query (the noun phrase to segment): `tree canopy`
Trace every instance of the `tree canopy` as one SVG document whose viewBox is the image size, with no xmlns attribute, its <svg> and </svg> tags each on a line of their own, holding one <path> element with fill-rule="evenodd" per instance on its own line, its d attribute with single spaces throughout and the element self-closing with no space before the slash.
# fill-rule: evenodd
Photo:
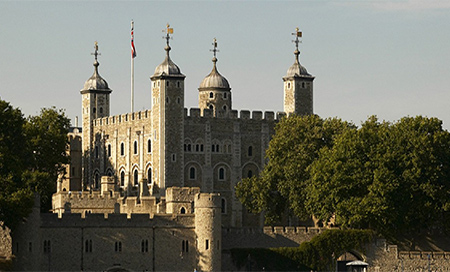
<svg viewBox="0 0 450 272">
<path fill-rule="evenodd" d="M 51 195 L 55 190 L 56 179 L 64 170 L 61 164 L 69 162 L 65 150 L 67 143 L 67 135 L 70 125 L 70 121 L 62 110 L 51 109 L 42 109 L 40 115 L 25 118 L 19 109 L 13 107 L 7 102 L 0 100 L 0 221 L 4 221 L 7 226 L 13 228 L 19 220 L 30 212 L 33 202 L 33 195 L 36 191 L 41 197 L 41 209 L 48 210 L 51 206 Z"/>
<path fill-rule="evenodd" d="M 442 123 L 438 118 L 414 117 L 406 117 L 394 123 L 378 121 L 376 117 L 371 117 L 358 128 L 351 124 L 335 118 L 323 120 L 317 116 L 290 116 L 279 123 L 276 128 L 276 133 L 270 143 L 267 153 L 268 164 L 259 177 L 243 180 L 237 186 L 237 195 L 248 209 L 255 212 L 265 211 L 267 222 L 279 219 L 280 214 L 287 209 L 302 220 L 312 216 L 325 222 L 334 217 L 338 225 L 350 228 L 371 228 L 386 236 L 415 231 L 433 226 L 447 227 L 447 220 L 450 204 L 450 133 L 442 128 Z"/>
</svg>

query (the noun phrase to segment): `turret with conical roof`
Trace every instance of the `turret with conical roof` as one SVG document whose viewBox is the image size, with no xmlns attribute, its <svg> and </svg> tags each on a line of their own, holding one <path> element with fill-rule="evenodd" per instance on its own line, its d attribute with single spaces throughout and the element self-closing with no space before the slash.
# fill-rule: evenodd
<svg viewBox="0 0 450 272">
<path fill-rule="evenodd" d="M 217 47 L 217 40 L 214 38 L 213 43 L 214 49 L 210 50 L 215 53 L 212 60 L 213 64 L 212 71 L 205 77 L 198 88 L 199 92 L 199 107 L 202 113 L 204 109 L 210 109 L 213 113 L 216 117 L 219 111 L 225 114 L 231 110 L 232 108 L 231 89 L 228 82 L 226 78 L 224 77 L 218 72 L 216 62 L 217 64 L 216 52 L 218 52 Z"/>
<path fill-rule="evenodd" d="M 106 80 L 101 77 L 98 71 L 99 64 L 98 59 L 98 43 L 95 41 L 95 52 L 92 54 L 95 56 L 94 67 L 94 73 L 85 83 L 83 88 L 80 92 L 82 95 L 82 134 L 83 156 L 84 159 L 82 164 L 83 168 L 83 173 L 82 180 L 84 189 L 99 189 L 100 182 L 98 178 L 94 180 L 90 160 L 92 159 L 93 149 L 93 121 L 94 119 L 106 117 L 110 115 L 110 98 L 109 96 L 112 91 L 108 86 Z"/>
<path fill-rule="evenodd" d="M 308 115 L 313 114 L 313 84 L 314 76 L 310 75 L 305 67 L 300 64 L 299 58 L 300 52 L 298 48 L 299 40 L 302 36 L 302 32 L 296 27 L 296 32 L 292 33 L 296 38 L 294 41 L 296 45 L 296 49 L 294 52 L 295 58 L 295 62 L 288 70 L 286 76 L 283 77 L 284 85 L 284 111 L 288 114 Z"/>
<path fill-rule="evenodd" d="M 152 163 L 159 171 L 152 174 L 154 185 L 160 188 L 160 192 L 165 193 L 165 188 L 173 186 L 183 187 L 183 168 L 184 162 L 182 154 L 183 154 L 184 122 L 184 81 L 185 77 L 181 72 L 180 68 L 172 61 L 169 54 L 171 49 L 169 42 L 174 29 L 167 25 L 165 38 L 166 40 L 166 56 L 164 61 L 156 67 L 154 75 L 151 76 L 152 86 L 152 145 L 158 147 L 152 150 Z M 140 178 L 143 174 L 139 172 Z"/>
</svg>

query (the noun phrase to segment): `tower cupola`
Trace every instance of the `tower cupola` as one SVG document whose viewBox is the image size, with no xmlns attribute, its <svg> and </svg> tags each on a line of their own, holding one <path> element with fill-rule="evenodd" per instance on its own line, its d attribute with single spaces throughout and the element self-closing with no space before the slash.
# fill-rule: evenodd
<svg viewBox="0 0 450 272">
<path fill-rule="evenodd" d="M 212 71 L 205 77 L 198 88 L 199 92 L 199 107 L 203 113 L 205 108 L 211 110 L 215 117 L 216 116 L 221 113 L 225 114 L 231 110 L 232 101 L 231 98 L 231 89 L 228 80 L 218 72 L 216 64 L 218 60 L 216 57 L 217 49 L 217 41 L 214 37 L 213 44 L 214 47 L 211 51 L 215 54 L 212 60 L 213 64 Z"/>
<path fill-rule="evenodd" d="M 170 38 L 169 34 L 172 34 L 173 32 L 172 27 L 171 29 L 168 25 L 167 30 L 168 31 L 172 31 L 172 32 L 168 32 L 166 37 L 166 47 L 164 48 L 166 52 L 166 57 L 164 61 L 159 65 L 155 68 L 155 71 L 153 76 L 152 77 L 162 76 L 166 75 L 167 76 L 183 76 L 179 67 L 171 60 L 169 52 L 170 52 L 171 48 L 169 44 L 169 40 Z"/>
<path fill-rule="evenodd" d="M 100 64 L 99 63 L 97 58 L 100 53 L 98 53 L 98 45 L 96 41 L 95 45 L 96 51 L 92 54 L 95 56 L 95 60 L 93 64 L 94 68 L 94 72 L 92 76 L 86 81 L 82 90 L 81 91 L 82 93 L 88 91 L 107 91 L 110 93 L 111 91 L 108 86 L 108 84 L 105 79 L 104 79 L 99 75 L 98 68 Z"/>
<path fill-rule="evenodd" d="M 301 41 L 298 39 L 302 37 L 302 32 L 296 27 L 296 32 L 291 34 L 296 36 L 294 42 L 296 45 L 296 50 L 294 51 L 295 61 L 293 65 L 287 70 L 287 74 L 283 77 L 284 85 L 284 111 L 288 114 L 308 115 L 313 114 L 313 84 L 314 76 L 310 75 L 305 67 L 300 64 L 299 58 L 300 52 L 298 46 Z"/>
</svg>

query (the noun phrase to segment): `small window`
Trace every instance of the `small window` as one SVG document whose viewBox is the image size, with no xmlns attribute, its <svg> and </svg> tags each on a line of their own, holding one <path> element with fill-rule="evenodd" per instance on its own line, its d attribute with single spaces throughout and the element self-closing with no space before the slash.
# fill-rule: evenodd
<svg viewBox="0 0 450 272">
<path fill-rule="evenodd" d="M 138 184 L 138 171 L 136 170 L 134 170 L 134 176 L 133 174 L 134 180 L 134 185 L 137 186 Z"/>
<path fill-rule="evenodd" d="M 141 252 L 148 252 L 148 241 L 149 240 L 145 239 L 141 241 Z"/>
<path fill-rule="evenodd" d="M 253 148 L 254 147 L 250 146 L 248 148 L 248 155 L 249 157 L 253 156 Z"/>
<path fill-rule="evenodd" d="M 122 244 L 119 240 L 118 242 L 115 242 L 115 252 L 122 252 Z"/>
<path fill-rule="evenodd" d="M 120 178 L 120 186 L 124 186 L 125 184 L 125 172 L 123 171 L 121 171 Z"/>
<path fill-rule="evenodd" d="M 99 151 L 98 146 L 95 146 L 95 158 L 98 159 L 99 157 Z"/>
<path fill-rule="evenodd" d="M 205 249 L 208 250 L 209 248 L 209 241 L 210 240 L 206 239 L 205 244 Z"/>
<path fill-rule="evenodd" d="M 214 110 L 214 106 L 212 105 L 210 105 L 209 108 L 212 112 Z"/>
<path fill-rule="evenodd" d="M 225 91 L 223 94 L 223 99 L 227 99 L 227 93 Z"/>
<path fill-rule="evenodd" d="M 218 178 L 218 179 L 222 181 L 225 180 L 225 170 L 222 166 L 220 169 L 219 167 Z"/>
<path fill-rule="evenodd" d="M 93 111 L 93 113 L 96 113 L 96 108 L 94 106 Z"/>
<path fill-rule="evenodd" d="M 178 97 L 177 99 L 177 103 L 180 104 L 181 104 L 181 98 Z"/>
<path fill-rule="evenodd" d="M 200 151 L 200 145 L 198 144 L 196 144 L 195 151 L 198 152 Z"/>
<path fill-rule="evenodd" d="M 248 179 L 249 178 L 253 177 L 253 173 L 252 170 L 249 170 L 247 174 Z"/>
<path fill-rule="evenodd" d="M 125 155 L 124 150 L 125 152 L 124 147 L 124 145 L 123 141 L 120 145 L 120 152 L 121 156 L 124 156 Z"/>
<path fill-rule="evenodd" d="M 227 110 L 227 106 L 225 104 L 223 107 L 224 112 L 225 111 Z"/>
<path fill-rule="evenodd" d="M 194 167 L 190 167 L 189 172 L 189 179 L 193 180 L 196 179 L 196 168 Z"/>
<path fill-rule="evenodd" d="M 177 81 L 177 87 L 180 88 L 180 83 L 181 82 Z"/>
<path fill-rule="evenodd" d="M 99 109 L 100 114 L 103 114 L 103 108 L 101 106 Z"/>
<path fill-rule="evenodd" d="M 169 81 L 166 81 L 166 85 L 168 88 L 169 84 Z"/>
<path fill-rule="evenodd" d="M 166 104 L 169 104 L 170 100 L 169 101 L 169 97 L 166 97 Z"/>
<path fill-rule="evenodd" d="M 29 248 L 28 246 L 29 252 L 32 252 L 32 242 L 29 242 Z"/>
<path fill-rule="evenodd" d="M 152 146 L 151 139 L 148 139 L 147 146 L 147 152 L 150 153 L 152 152 Z"/>
<path fill-rule="evenodd" d="M 90 240 L 85 240 L 85 252 L 87 253 L 91 253 L 92 251 L 92 240 L 88 239 Z"/>
<path fill-rule="evenodd" d="M 305 82 L 302 82 L 302 88 L 305 88 Z"/>
<path fill-rule="evenodd" d="M 183 206 L 180 210 L 180 214 L 186 214 L 186 210 Z"/>
<path fill-rule="evenodd" d="M 214 143 L 211 147 L 211 152 L 215 152 L 215 146 Z"/>
<path fill-rule="evenodd" d="M 172 162 L 176 162 L 176 154 L 172 154 Z"/>
<path fill-rule="evenodd" d="M 221 201 L 221 213 L 224 214 L 226 213 L 226 202 L 225 198 L 222 198 Z"/>
<path fill-rule="evenodd" d="M 209 96 L 210 98 L 214 98 L 214 93 L 212 92 L 210 92 Z"/>
<path fill-rule="evenodd" d="M 138 145 L 137 141 L 134 141 L 134 149 L 133 150 L 135 155 L 138 154 Z"/>
<path fill-rule="evenodd" d="M 111 144 L 108 144 L 107 149 L 107 153 L 108 157 L 111 157 Z"/>
<path fill-rule="evenodd" d="M 99 178 L 100 180 L 99 175 L 98 173 L 95 173 L 94 180 L 94 188 L 98 189 L 99 187 Z"/>
<path fill-rule="evenodd" d="M 51 251 L 51 245 L 50 240 L 44 240 L 44 247 L 43 249 L 44 253 L 50 253 Z"/>
<path fill-rule="evenodd" d="M 287 85 L 288 89 L 290 89 L 291 84 L 289 82 Z"/>
<path fill-rule="evenodd" d="M 189 252 L 189 245 L 188 240 L 183 240 L 182 243 L 182 252 Z"/>
</svg>

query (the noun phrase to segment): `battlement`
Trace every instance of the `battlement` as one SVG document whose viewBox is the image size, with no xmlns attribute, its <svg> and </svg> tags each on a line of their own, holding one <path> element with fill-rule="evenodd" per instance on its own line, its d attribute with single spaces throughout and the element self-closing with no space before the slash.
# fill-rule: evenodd
<svg viewBox="0 0 450 272">
<path fill-rule="evenodd" d="M 73 200 L 82 199 L 116 199 L 120 197 L 120 193 L 117 191 L 111 191 L 106 194 L 103 194 L 99 191 L 61 191 L 53 195 L 56 196 L 60 196 L 65 199 Z"/>
<path fill-rule="evenodd" d="M 124 114 L 100 118 L 93 120 L 93 126 L 101 126 L 117 124 L 124 123 L 137 120 L 141 120 L 151 118 L 152 111 L 150 110 L 146 110 L 142 111 Z"/>
<path fill-rule="evenodd" d="M 217 116 L 213 116 L 213 112 L 208 109 L 203 109 L 203 117 L 201 114 L 201 109 L 197 108 L 189 108 L 191 109 L 184 108 L 185 118 L 210 118 L 242 120 L 254 120 L 259 121 L 263 120 L 270 121 L 280 121 L 287 114 L 283 112 L 279 112 L 275 113 L 271 111 L 264 112 L 260 111 L 256 111 L 242 110 L 241 111 L 233 110 L 227 112 L 223 111 L 218 111 Z"/>
<path fill-rule="evenodd" d="M 220 194 L 216 193 L 200 193 L 196 194 L 194 203 L 196 209 L 199 208 L 220 208 L 221 206 L 221 198 Z"/>
<path fill-rule="evenodd" d="M 444 252 L 424 251 L 402 251 L 398 252 L 398 258 L 401 259 L 409 259 L 424 260 L 428 260 L 428 258 L 433 259 L 431 260 L 441 259 L 445 259 L 450 260 L 450 252 Z"/>
<path fill-rule="evenodd" d="M 282 226 L 265 226 L 262 228 L 229 228 L 223 229 L 223 234 L 264 234 L 272 236 L 274 235 L 295 234 L 309 234 L 316 235 L 330 229 L 330 228 L 303 227 L 297 226 L 298 227 Z"/>
<path fill-rule="evenodd" d="M 182 226 L 191 228 L 194 227 L 194 221 L 195 215 L 191 214 L 185 214 L 181 215 L 175 214 L 159 214 L 155 215 L 147 214 L 122 214 L 118 213 L 90 214 L 83 215 L 79 213 L 65 213 L 58 217 L 58 214 L 52 213 L 45 213 L 40 214 L 41 218 L 42 226 L 47 228 L 56 227 L 126 227 L 155 227 L 159 226 L 164 227 L 177 227 Z"/>
</svg>

